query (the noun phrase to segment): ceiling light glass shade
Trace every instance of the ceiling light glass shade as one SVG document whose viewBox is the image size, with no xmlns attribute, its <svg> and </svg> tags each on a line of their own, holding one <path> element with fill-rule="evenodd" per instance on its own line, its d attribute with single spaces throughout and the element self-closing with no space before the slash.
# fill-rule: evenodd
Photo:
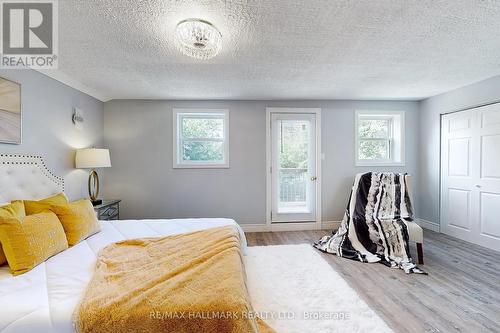
<svg viewBox="0 0 500 333">
<path fill-rule="evenodd" d="M 176 28 L 175 35 L 176 44 L 180 51 L 186 55 L 195 58 L 204 60 L 209 59 L 217 55 L 221 48 L 222 40 L 222 36 L 219 30 L 209 22 L 201 19 L 188 19 L 180 22 L 179 23 Z"/>
</svg>

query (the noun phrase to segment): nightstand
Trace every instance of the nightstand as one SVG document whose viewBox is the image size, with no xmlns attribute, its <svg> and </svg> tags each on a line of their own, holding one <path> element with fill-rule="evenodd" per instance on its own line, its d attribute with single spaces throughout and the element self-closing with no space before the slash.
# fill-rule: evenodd
<svg viewBox="0 0 500 333">
<path fill-rule="evenodd" d="M 121 200 L 103 200 L 102 204 L 93 207 L 97 215 L 98 220 L 118 220 L 119 218 L 119 208 Z"/>
</svg>

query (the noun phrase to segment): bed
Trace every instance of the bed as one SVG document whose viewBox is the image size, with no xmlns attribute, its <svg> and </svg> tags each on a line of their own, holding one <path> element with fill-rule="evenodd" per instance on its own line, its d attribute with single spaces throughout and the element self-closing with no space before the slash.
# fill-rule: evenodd
<svg viewBox="0 0 500 333">
<path fill-rule="evenodd" d="M 223 226 L 233 226 L 239 230 L 243 253 L 246 247 L 246 242 L 244 234 L 236 222 L 230 219 L 176 219 L 174 220 L 137 220 L 101 221 L 102 231 L 88 238 L 84 241 L 53 257 L 26 273 L 15 277 L 10 274 L 8 266 L 0 267 L 0 332 L 5 333 L 59 332 L 64 333 L 74 332 L 72 317 L 74 310 L 92 277 L 98 252 L 107 245 L 120 240 L 147 237 L 154 237 L 180 234 Z M 45 166 L 41 157 L 32 155 L 0 155 L 0 203 L 16 199 L 40 199 L 65 190 L 63 180 L 50 172 Z"/>
</svg>

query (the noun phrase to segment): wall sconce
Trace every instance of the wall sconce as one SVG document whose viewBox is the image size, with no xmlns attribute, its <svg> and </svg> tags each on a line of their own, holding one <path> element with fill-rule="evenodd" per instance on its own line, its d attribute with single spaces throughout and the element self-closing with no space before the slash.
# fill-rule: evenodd
<svg viewBox="0 0 500 333">
<path fill-rule="evenodd" d="M 84 121 L 84 114 L 82 109 L 75 107 L 73 109 L 72 121 L 76 129 L 81 130 L 83 129 Z"/>
</svg>

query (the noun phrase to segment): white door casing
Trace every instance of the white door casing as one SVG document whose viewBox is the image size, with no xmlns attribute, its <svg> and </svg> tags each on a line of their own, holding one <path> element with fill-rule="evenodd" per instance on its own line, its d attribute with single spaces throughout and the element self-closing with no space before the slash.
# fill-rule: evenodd
<svg viewBox="0 0 500 333">
<path fill-rule="evenodd" d="M 267 108 L 267 115 L 267 225 L 269 230 L 289 230 L 291 221 L 294 229 L 299 230 L 303 227 L 307 229 L 314 228 L 321 229 L 321 182 L 320 175 L 321 169 L 320 138 L 321 110 L 305 108 Z M 307 164 L 302 171 L 304 175 L 306 187 L 306 199 L 304 205 L 290 208 L 280 198 L 280 173 L 283 180 L 284 174 L 300 170 L 288 170 L 279 163 L 281 144 L 283 126 L 292 126 L 295 122 L 307 127 L 309 136 L 308 145 L 308 159 Z"/>
</svg>

